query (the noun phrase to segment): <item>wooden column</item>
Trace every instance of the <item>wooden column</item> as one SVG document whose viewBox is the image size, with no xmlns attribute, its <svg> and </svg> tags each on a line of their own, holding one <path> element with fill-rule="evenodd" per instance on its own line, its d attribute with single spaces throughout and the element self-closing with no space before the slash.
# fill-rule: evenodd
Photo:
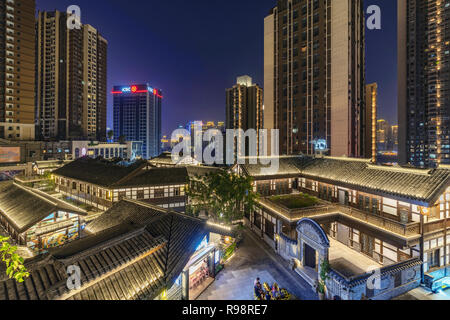
<svg viewBox="0 0 450 320">
<path fill-rule="evenodd" d="M 187 270 L 182 272 L 182 279 L 181 283 L 182 289 L 182 300 L 188 301 L 189 299 L 189 270 Z"/>
<path fill-rule="evenodd" d="M 424 256 L 424 217 L 422 212 L 421 212 L 420 231 L 421 236 L 420 241 L 420 258 L 423 263 Z M 421 269 L 421 282 L 423 285 L 424 281 L 424 277 L 425 275 L 424 266 L 422 262 Z"/>
<path fill-rule="evenodd" d="M 216 249 L 214 249 L 210 254 L 208 258 L 209 260 L 209 272 L 211 277 L 214 278 L 215 278 L 216 274 L 215 272 L 216 270 L 215 263 L 215 259 Z"/>
</svg>

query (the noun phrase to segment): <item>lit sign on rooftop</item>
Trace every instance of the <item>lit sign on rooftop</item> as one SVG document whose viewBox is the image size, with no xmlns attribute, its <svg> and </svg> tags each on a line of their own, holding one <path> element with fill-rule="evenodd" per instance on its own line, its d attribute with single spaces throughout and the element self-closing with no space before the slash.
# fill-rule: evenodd
<svg viewBox="0 0 450 320">
<path fill-rule="evenodd" d="M 141 93 L 145 93 L 149 92 L 154 95 L 162 99 L 163 98 L 158 89 L 155 89 L 149 86 L 143 86 L 131 85 L 133 86 L 119 87 L 114 87 L 113 91 L 110 93 L 115 94 L 127 94 L 134 93 L 132 94 Z"/>
</svg>

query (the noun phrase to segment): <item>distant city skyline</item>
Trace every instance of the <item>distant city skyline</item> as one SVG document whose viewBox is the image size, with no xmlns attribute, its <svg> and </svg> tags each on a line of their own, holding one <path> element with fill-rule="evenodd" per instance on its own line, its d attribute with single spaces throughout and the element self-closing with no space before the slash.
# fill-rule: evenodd
<svg viewBox="0 0 450 320">
<path fill-rule="evenodd" d="M 255 83 L 263 87 L 263 60 L 264 56 L 263 39 L 264 19 L 276 4 L 276 0 L 231 0 L 226 3 L 215 3 L 206 5 L 200 0 L 190 2 L 175 0 L 168 2 L 142 1 L 137 11 L 134 6 L 125 6 L 117 0 L 105 0 L 93 1 L 79 0 L 75 2 L 67 0 L 36 0 L 37 10 L 65 10 L 69 5 L 76 4 L 80 6 L 82 13 L 82 23 L 95 25 L 108 41 L 108 92 L 118 83 L 130 83 L 133 79 L 139 83 L 151 83 L 162 90 L 164 97 L 164 106 L 162 112 L 162 134 L 168 135 L 181 124 L 185 124 L 192 119 L 206 119 L 210 121 L 225 121 L 226 89 L 233 85 L 237 76 L 247 74 L 253 78 Z M 366 30 L 367 45 L 366 52 L 367 56 L 366 77 L 367 83 L 377 82 L 379 86 L 379 117 L 387 119 L 391 123 L 397 123 L 397 73 L 396 60 L 397 44 L 396 1 L 388 0 L 365 0 L 365 7 L 375 4 L 381 6 L 382 16 L 382 30 Z M 112 95 L 108 94 L 108 127 L 112 128 Z M 167 21 L 180 21 L 176 25 L 167 24 Z M 181 30 L 178 25 L 186 25 Z"/>
</svg>

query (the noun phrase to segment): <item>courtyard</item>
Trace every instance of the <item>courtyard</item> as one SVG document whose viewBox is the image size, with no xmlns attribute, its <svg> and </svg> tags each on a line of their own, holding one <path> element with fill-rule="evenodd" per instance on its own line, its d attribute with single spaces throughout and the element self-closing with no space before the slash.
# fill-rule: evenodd
<svg viewBox="0 0 450 320">
<path fill-rule="evenodd" d="M 332 269 L 338 272 L 345 277 L 349 278 L 367 273 L 374 270 L 383 268 L 383 265 L 380 264 L 366 256 L 333 239 L 330 239 L 330 246 L 329 255 L 330 265 Z"/>
<path fill-rule="evenodd" d="M 289 268 L 289 263 L 273 252 L 271 248 L 256 235 L 247 229 L 244 232 L 244 237 L 235 254 L 227 264 L 223 270 L 218 274 L 215 281 L 210 285 L 208 289 L 199 296 L 198 300 L 254 300 L 253 295 L 253 286 L 254 282 L 257 277 L 261 278 L 261 283 L 267 282 L 270 286 L 275 282 L 282 288 L 286 289 L 293 295 L 292 299 L 303 300 L 317 300 L 317 295 L 309 284 L 299 277 L 300 276 Z"/>
</svg>

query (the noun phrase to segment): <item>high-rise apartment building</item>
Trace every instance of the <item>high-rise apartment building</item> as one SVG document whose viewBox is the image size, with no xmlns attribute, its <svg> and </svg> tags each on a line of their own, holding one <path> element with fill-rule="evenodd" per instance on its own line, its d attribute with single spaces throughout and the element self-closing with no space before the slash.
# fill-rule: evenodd
<svg viewBox="0 0 450 320">
<path fill-rule="evenodd" d="M 398 133 L 399 127 L 398 125 L 394 125 L 391 127 L 392 137 L 392 141 L 393 149 L 394 151 L 398 151 L 398 145 L 399 143 L 398 138 Z"/>
<path fill-rule="evenodd" d="M 80 29 L 67 29 L 67 14 L 56 11 L 52 12 L 39 12 L 37 22 L 37 116 L 40 134 L 42 139 L 93 139 L 101 141 L 106 141 L 107 83 L 106 77 L 107 69 L 107 42 L 92 25 L 82 25 Z"/>
<path fill-rule="evenodd" d="M 377 149 L 380 151 L 391 151 L 390 148 L 391 143 L 390 143 L 392 140 L 391 127 L 387 121 L 383 119 L 379 119 L 378 121 L 377 119 Z"/>
<path fill-rule="evenodd" d="M 266 129 L 280 129 L 280 154 L 314 154 L 315 140 L 326 140 L 332 156 L 343 156 L 360 157 L 364 155 L 365 117 L 365 33 L 363 1 L 359 0 L 279 0 L 277 5 L 265 19 L 265 42 L 264 125 Z"/>
<path fill-rule="evenodd" d="M 259 150 L 259 130 L 263 129 L 263 89 L 258 85 L 253 83 L 252 78 L 248 76 L 242 76 L 237 78 L 237 83 L 233 87 L 226 90 L 226 129 L 242 129 L 244 132 L 250 129 L 256 130 L 257 146 L 257 153 Z M 248 155 L 249 148 L 246 146 L 247 154 Z"/>
<path fill-rule="evenodd" d="M 365 150 L 364 154 L 365 158 L 370 158 L 375 164 L 377 157 L 377 119 L 378 91 L 378 87 L 377 83 L 374 83 L 366 85 L 366 94 L 365 99 L 366 103 L 365 114 Z"/>
<path fill-rule="evenodd" d="M 435 167 L 441 164 L 450 164 L 450 93 L 449 89 L 450 83 L 450 27 L 448 23 L 450 16 L 450 9 L 448 1 L 434 0 L 398 0 L 398 39 L 399 111 L 399 156 L 401 164 L 409 164 L 420 167 Z"/>
<path fill-rule="evenodd" d="M 115 86 L 112 92 L 114 99 L 114 138 L 117 143 L 121 140 L 128 141 L 139 141 L 143 142 L 143 158 L 147 159 L 159 156 L 161 153 L 161 120 L 162 94 L 161 90 L 153 88 L 146 84 L 141 85 L 121 86 Z"/>
<path fill-rule="evenodd" d="M 35 136 L 35 29 L 34 23 L 35 17 L 35 0 L 0 0 L 0 138 L 12 140 L 34 140 Z"/>
</svg>

